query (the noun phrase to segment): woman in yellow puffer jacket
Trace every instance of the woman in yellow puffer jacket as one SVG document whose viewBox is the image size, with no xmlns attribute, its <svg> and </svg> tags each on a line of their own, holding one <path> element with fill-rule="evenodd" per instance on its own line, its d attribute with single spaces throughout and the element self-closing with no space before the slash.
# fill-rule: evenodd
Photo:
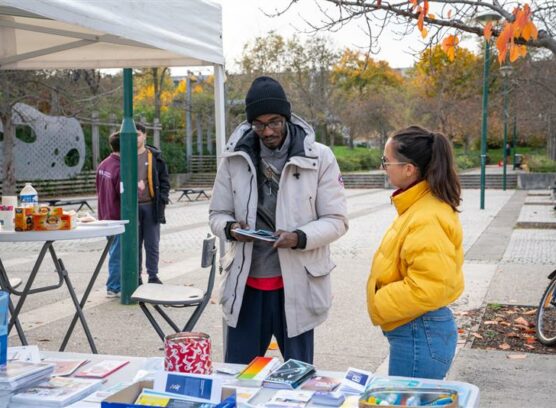
<svg viewBox="0 0 556 408">
<path fill-rule="evenodd" d="M 392 185 L 399 189 L 392 194 L 392 202 L 396 208 L 398 216 L 386 232 L 382 242 L 374 257 L 367 285 L 368 312 L 374 325 L 381 327 L 390 344 L 389 375 L 442 379 L 446 374 L 454 357 L 457 340 L 457 328 L 451 311 L 447 306 L 461 295 L 464 285 L 462 266 L 463 262 L 462 229 L 457 210 L 460 203 L 460 183 L 454 167 L 454 160 L 450 142 L 442 135 L 416 126 L 412 126 L 398 132 L 386 142 L 382 164 Z"/>
</svg>

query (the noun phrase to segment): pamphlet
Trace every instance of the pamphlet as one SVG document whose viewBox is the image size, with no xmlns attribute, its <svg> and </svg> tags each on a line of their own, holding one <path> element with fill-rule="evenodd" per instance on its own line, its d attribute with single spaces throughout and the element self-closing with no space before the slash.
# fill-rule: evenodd
<svg viewBox="0 0 556 408">
<path fill-rule="evenodd" d="M 74 377 L 104 378 L 111 374 L 122 367 L 129 363 L 129 361 L 117 360 L 104 360 L 94 363 L 93 365 L 84 368 L 76 373 Z"/>
<path fill-rule="evenodd" d="M 7 357 L 8 361 L 13 360 L 28 362 L 39 363 L 41 362 L 40 352 L 38 346 L 34 345 L 29 345 L 27 346 L 16 346 L 8 347 L 7 353 Z"/>
<path fill-rule="evenodd" d="M 236 378 L 241 385 L 257 387 L 262 385 L 263 380 L 275 369 L 280 365 L 280 360 L 274 357 L 263 357 L 259 356 L 254 358 L 244 370 L 240 372 Z"/>
<path fill-rule="evenodd" d="M 295 389 L 299 387 L 302 383 L 312 376 L 315 372 L 315 368 L 313 365 L 294 359 L 289 359 L 269 375 L 265 379 L 263 383 L 264 387 L 276 388 Z"/>
<path fill-rule="evenodd" d="M 55 366 L 54 371 L 52 375 L 55 376 L 68 376 L 72 374 L 80 367 L 88 362 L 90 360 L 82 359 L 78 360 L 49 358 L 42 361 L 45 363 L 52 364 Z"/>
<path fill-rule="evenodd" d="M 313 391 L 305 391 L 299 390 L 295 391 L 291 390 L 279 390 L 273 397 L 270 401 L 265 404 L 266 407 L 273 408 L 280 408 L 284 407 L 299 408 L 305 407 L 310 400 L 314 393 Z"/>
<path fill-rule="evenodd" d="M 366 371 L 350 367 L 347 371 L 338 390 L 346 394 L 359 394 L 363 392 L 368 384 L 372 378 L 372 374 Z"/>
<path fill-rule="evenodd" d="M 257 230 L 247 229 L 234 229 L 233 232 L 256 239 L 270 242 L 274 242 L 280 237 L 273 235 L 275 234 L 271 231 L 259 229 Z"/>
<path fill-rule="evenodd" d="M 175 394 L 178 396 L 184 397 L 192 401 L 216 403 L 220 403 L 222 388 L 222 379 L 208 375 L 192 374 L 173 372 L 156 372 L 154 379 L 153 391 Z"/>
<path fill-rule="evenodd" d="M 334 390 L 337 386 L 341 384 L 341 379 L 331 377 L 323 376 L 314 376 L 302 385 L 301 389 L 306 390 L 318 391 L 327 392 Z"/>
</svg>

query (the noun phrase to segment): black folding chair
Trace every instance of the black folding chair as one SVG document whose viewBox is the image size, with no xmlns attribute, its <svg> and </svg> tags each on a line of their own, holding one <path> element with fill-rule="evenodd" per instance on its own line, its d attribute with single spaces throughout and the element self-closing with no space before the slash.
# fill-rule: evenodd
<svg viewBox="0 0 556 408">
<path fill-rule="evenodd" d="M 131 299 L 138 302 L 145 315 L 161 339 L 164 341 L 165 335 L 162 329 L 147 306 L 149 303 L 171 327 L 176 333 L 181 331 L 185 332 L 192 331 L 209 301 L 213 290 L 216 272 L 215 261 L 216 254 L 215 237 L 208 236 L 203 242 L 202 259 L 201 265 L 204 269 L 210 267 L 210 271 L 206 291 L 194 287 L 166 284 L 141 284 L 132 295 Z M 195 307 L 194 311 L 183 328 L 181 330 L 161 307 L 172 307 L 176 308 Z"/>
</svg>

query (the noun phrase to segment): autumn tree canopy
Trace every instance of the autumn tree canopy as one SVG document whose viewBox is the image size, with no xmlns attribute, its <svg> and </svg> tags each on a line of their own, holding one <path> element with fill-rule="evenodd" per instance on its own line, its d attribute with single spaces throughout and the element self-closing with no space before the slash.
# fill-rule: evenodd
<svg viewBox="0 0 556 408">
<path fill-rule="evenodd" d="M 455 0 L 406 0 L 399 1 L 367 0 L 322 0 L 335 8 L 329 9 L 321 7 L 322 12 L 318 21 L 307 17 L 308 23 L 316 30 L 335 30 L 351 22 L 360 22 L 367 29 L 371 49 L 377 49 L 379 37 L 387 25 L 395 25 L 402 36 L 410 33 L 417 29 L 429 45 L 442 42 L 444 50 L 450 57 L 454 58 L 454 49 L 458 46 L 461 35 L 467 33 L 496 39 L 499 59 L 502 64 L 507 58 L 513 61 L 526 54 L 528 47 L 547 49 L 556 56 L 556 0 L 531 0 L 527 3 L 517 2 Z M 477 17 L 486 13 L 494 13 L 502 17 L 497 25 L 481 23 Z M 309 0 L 291 0 L 290 6 L 296 3 Z M 289 8 L 278 14 L 286 13 Z"/>
</svg>

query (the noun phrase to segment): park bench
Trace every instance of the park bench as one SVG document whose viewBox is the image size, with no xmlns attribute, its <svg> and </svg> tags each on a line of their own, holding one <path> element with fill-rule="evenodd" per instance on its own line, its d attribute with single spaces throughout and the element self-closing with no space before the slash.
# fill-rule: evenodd
<svg viewBox="0 0 556 408">
<path fill-rule="evenodd" d="M 208 199 L 211 197 L 209 197 L 204 189 L 179 188 L 175 190 L 182 193 L 180 197 L 179 197 L 177 201 L 180 201 L 184 196 L 190 201 L 195 201 L 199 200 L 202 195 Z M 197 195 L 193 200 L 190 195 L 194 195 L 192 194 L 197 194 Z"/>
<path fill-rule="evenodd" d="M 62 199 L 49 199 L 44 201 L 48 203 L 48 205 L 53 207 L 56 206 L 60 206 L 79 205 L 77 212 L 79 212 L 84 206 L 88 207 L 91 211 L 95 212 L 91 206 L 88 202 L 88 198 L 83 198 L 81 199 L 70 199 L 66 200 Z"/>
</svg>

